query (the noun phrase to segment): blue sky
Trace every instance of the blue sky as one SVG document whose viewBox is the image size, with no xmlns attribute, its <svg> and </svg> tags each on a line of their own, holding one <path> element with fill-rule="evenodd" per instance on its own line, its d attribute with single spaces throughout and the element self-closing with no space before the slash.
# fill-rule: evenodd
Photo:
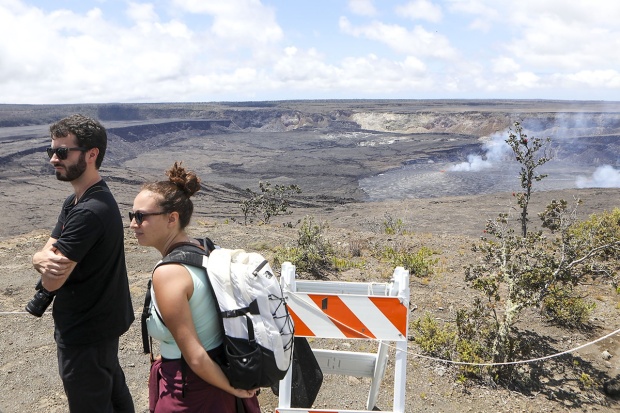
<svg viewBox="0 0 620 413">
<path fill-rule="evenodd" d="M 0 0 L 0 103 L 194 102 L 305 99 L 548 99 L 620 100 L 620 2 L 616 0 L 285 0 L 166 0 L 141 1 L 105 0 Z"/>
</svg>

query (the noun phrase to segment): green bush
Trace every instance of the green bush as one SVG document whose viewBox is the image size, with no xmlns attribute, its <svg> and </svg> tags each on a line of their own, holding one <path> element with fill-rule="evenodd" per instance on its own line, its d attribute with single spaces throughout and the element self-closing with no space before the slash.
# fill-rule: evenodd
<svg viewBox="0 0 620 413">
<path fill-rule="evenodd" d="M 255 217 L 260 216 L 263 223 L 269 223 L 272 218 L 281 214 L 285 215 L 290 214 L 291 199 L 294 195 L 302 192 L 299 186 L 295 185 L 276 185 L 272 187 L 270 182 L 259 182 L 260 193 L 256 193 L 247 187 L 246 191 L 248 195 L 239 205 L 244 216 L 244 224 L 247 225 L 248 221 L 252 223 Z"/>
<path fill-rule="evenodd" d="M 456 332 L 447 326 L 441 326 L 431 314 L 427 313 L 422 317 L 412 323 L 414 342 L 426 353 L 434 357 L 451 360 L 454 352 L 456 339 Z"/>
<path fill-rule="evenodd" d="M 387 211 L 384 215 L 385 219 L 382 224 L 383 230 L 384 233 L 390 235 L 402 234 L 405 232 L 403 220 L 399 218 L 395 220 Z"/>
<path fill-rule="evenodd" d="M 581 297 L 574 294 L 571 289 L 555 287 L 550 289 L 549 293 L 545 298 L 543 302 L 543 313 L 547 319 L 561 326 L 575 328 L 583 327 L 588 321 L 592 312 L 596 307 L 595 303 L 588 303 Z"/>
<path fill-rule="evenodd" d="M 366 262 L 362 260 L 360 261 L 344 258 L 334 256 L 332 259 L 333 266 L 335 270 L 339 271 L 343 271 L 354 268 L 360 269 L 366 267 Z"/>
<path fill-rule="evenodd" d="M 583 371 L 579 377 L 579 382 L 580 388 L 585 389 L 590 389 L 594 387 L 598 384 L 596 379 L 584 372 Z"/>
<path fill-rule="evenodd" d="M 303 220 L 298 232 L 298 239 L 295 247 L 285 247 L 277 249 L 273 263 L 281 265 L 284 262 L 289 261 L 295 265 L 298 272 L 303 273 L 307 273 L 317 278 L 323 277 L 323 272 L 334 268 L 334 253 L 332 245 L 323 235 L 323 231 L 327 228 L 327 224 L 316 224 L 313 217 L 307 216 Z"/>
<path fill-rule="evenodd" d="M 602 260 L 616 259 L 620 258 L 620 246 L 618 240 L 620 240 L 620 208 L 615 208 L 610 212 L 606 211 L 600 214 L 593 214 L 586 220 L 578 222 L 570 227 L 569 232 L 574 241 L 585 248 L 591 248 L 594 246 L 607 245 L 607 247 L 597 252 L 599 257 Z"/>
<path fill-rule="evenodd" d="M 435 253 L 428 248 L 423 246 L 417 251 L 412 253 L 408 251 L 388 246 L 382 250 L 382 258 L 388 261 L 392 266 L 396 267 L 401 266 L 417 277 L 425 277 L 431 275 L 433 272 L 433 268 L 438 262 L 440 258 L 431 258 Z"/>
</svg>

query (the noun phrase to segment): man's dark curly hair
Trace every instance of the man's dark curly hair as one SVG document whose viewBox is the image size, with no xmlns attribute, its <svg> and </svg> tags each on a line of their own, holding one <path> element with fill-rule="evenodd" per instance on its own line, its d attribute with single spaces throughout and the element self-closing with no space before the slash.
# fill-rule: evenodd
<svg viewBox="0 0 620 413">
<path fill-rule="evenodd" d="M 71 133 L 76 136 L 78 145 L 87 149 L 98 148 L 99 152 L 96 162 L 96 168 L 99 169 L 104 158 L 107 146 L 107 134 L 105 129 L 98 121 L 79 114 L 77 114 L 64 118 L 50 126 L 51 139 L 65 137 Z"/>
</svg>

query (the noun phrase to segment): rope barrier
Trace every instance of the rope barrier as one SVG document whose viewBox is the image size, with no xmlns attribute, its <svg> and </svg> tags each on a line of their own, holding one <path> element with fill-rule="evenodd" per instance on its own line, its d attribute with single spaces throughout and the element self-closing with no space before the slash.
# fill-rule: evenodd
<svg viewBox="0 0 620 413">
<path fill-rule="evenodd" d="M 533 359 L 515 361 L 492 363 L 482 363 L 462 362 L 437 358 L 406 351 L 407 355 L 414 357 L 422 358 L 448 364 L 474 366 L 495 366 L 508 365 L 525 364 L 537 362 L 557 357 L 574 352 L 603 340 L 608 338 L 616 334 L 620 333 L 620 328 L 610 333 L 597 339 L 569 350 L 554 354 Z M 303 300 L 300 300 L 302 305 L 306 306 L 309 311 L 320 313 L 336 323 L 344 326 L 364 337 L 368 339 L 374 339 L 361 331 L 356 330 L 355 328 L 347 325 L 341 321 L 334 318 L 324 313 L 313 306 L 307 303 Z M 394 346 L 389 344 L 385 344 L 397 351 L 401 351 Z M 289 294 L 294 295 L 298 295 L 298 293 L 288 291 Z"/>
<path fill-rule="evenodd" d="M 25 311 L 10 311 L 8 312 L 0 312 L 0 315 L 6 315 L 23 314 L 31 314 Z"/>
<path fill-rule="evenodd" d="M 618 329 L 604 336 L 592 341 L 569 350 L 554 354 L 533 359 L 516 361 L 493 363 L 479 363 L 461 362 L 436 358 L 418 354 L 407 351 L 407 354 L 412 356 L 450 364 L 474 366 L 493 366 L 510 365 L 534 363 L 557 357 L 574 352 L 608 338 L 616 334 L 620 333 L 620 329 Z"/>
<path fill-rule="evenodd" d="M 407 355 L 447 364 L 472 366 L 485 367 L 508 365 L 526 364 L 538 362 L 558 357 L 572 353 L 606 339 L 620 333 L 620 328 L 599 338 L 574 348 L 557 353 L 532 359 L 514 361 L 491 363 L 484 363 L 462 362 L 444 359 L 442 359 L 406 351 Z M 341 322 L 326 314 L 325 315 L 331 320 L 343 325 L 353 331 L 368 339 L 373 339 L 373 338 Z M 7 312 L 0 312 L 0 315 L 15 315 L 30 314 L 25 311 L 11 311 Z M 315 307 L 309 305 L 301 300 L 310 310 L 316 311 Z M 397 351 L 403 351 L 390 344 L 385 344 Z M 297 293 L 289 292 L 290 294 L 297 295 Z M 135 315 L 139 315 L 142 313 L 136 312 Z M 46 315 L 49 313 L 43 313 Z"/>
</svg>

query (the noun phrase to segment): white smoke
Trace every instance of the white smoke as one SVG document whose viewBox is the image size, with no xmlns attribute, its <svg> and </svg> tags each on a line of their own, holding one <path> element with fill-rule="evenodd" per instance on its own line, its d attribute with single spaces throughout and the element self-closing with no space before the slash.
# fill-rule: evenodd
<svg viewBox="0 0 620 413">
<path fill-rule="evenodd" d="M 485 151 L 484 155 L 471 154 L 467 156 L 467 162 L 463 162 L 453 166 L 448 169 L 449 171 L 472 172 L 480 171 L 486 169 L 492 168 L 496 164 L 504 159 L 507 155 L 511 153 L 511 147 L 504 141 L 506 140 L 507 132 L 497 133 L 488 138 L 488 141 L 484 143 L 482 147 Z"/>
<path fill-rule="evenodd" d="M 615 188 L 620 187 L 620 170 L 618 170 L 609 165 L 605 165 L 597 168 L 594 172 L 591 177 L 577 176 L 576 183 L 577 188 Z"/>
</svg>

